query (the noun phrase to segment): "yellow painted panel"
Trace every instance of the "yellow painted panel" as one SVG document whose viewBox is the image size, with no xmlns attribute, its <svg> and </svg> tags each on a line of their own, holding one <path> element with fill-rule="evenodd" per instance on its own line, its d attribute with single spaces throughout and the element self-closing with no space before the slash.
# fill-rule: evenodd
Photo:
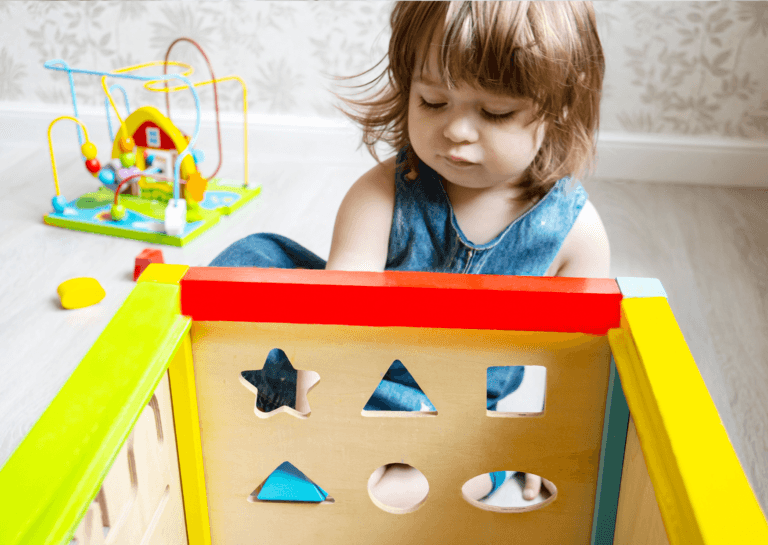
<svg viewBox="0 0 768 545">
<path fill-rule="evenodd" d="M 692 544 L 715 545 L 737 543 L 768 543 L 768 525 L 729 440 L 716 409 L 666 299 L 662 298 L 640 298 L 622 300 L 622 330 L 612 330 L 609 335 L 613 353 L 646 460 L 671 545 Z M 718 479 L 703 478 L 714 470 L 718 473 Z"/>
<path fill-rule="evenodd" d="M 188 336 L 182 341 L 182 346 L 170 364 L 169 371 L 181 482 L 187 526 L 187 537 L 190 545 L 211 545 L 210 528 L 203 463 L 196 390 L 190 338 Z"/>
</svg>

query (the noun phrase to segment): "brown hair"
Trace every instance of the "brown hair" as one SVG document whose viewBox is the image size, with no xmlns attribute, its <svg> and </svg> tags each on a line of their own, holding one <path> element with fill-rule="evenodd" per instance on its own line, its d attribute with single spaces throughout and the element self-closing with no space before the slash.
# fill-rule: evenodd
<svg viewBox="0 0 768 545">
<path fill-rule="evenodd" d="M 390 20 L 392 32 L 387 55 L 372 68 L 355 76 L 335 78 L 343 80 L 353 79 L 372 71 L 388 57 L 389 63 L 384 71 L 372 81 L 350 88 L 373 87 L 387 75 L 388 84 L 366 99 L 356 100 L 335 95 L 358 113 L 341 111 L 363 127 L 363 142 L 376 160 L 380 163 L 374 145 L 381 140 L 398 150 L 407 145 L 408 151 L 405 169 L 418 172 L 418 162 L 408 139 L 408 108 L 411 80 L 416 69 L 423 70 L 428 55 L 421 55 L 421 66 L 416 66 L 426 43 L 441 45 L 438 62 L 440 75 L 451 89 L 460 81 L 492 92 L 531 98 L 535 105 L 535 121 L 546 123 L 546 133 L 540 149 L 520 184 L 524 190 L 519 200 L 537 200 L 546 194 L 557 180 L 565 176 L 579 176 L 591 171 L 595 156 L 595 141 L 599 123 L 599 105 L 605 64 L 592 5 L 588 2 L 405 2 L 396 2 Z"/>
</svg>

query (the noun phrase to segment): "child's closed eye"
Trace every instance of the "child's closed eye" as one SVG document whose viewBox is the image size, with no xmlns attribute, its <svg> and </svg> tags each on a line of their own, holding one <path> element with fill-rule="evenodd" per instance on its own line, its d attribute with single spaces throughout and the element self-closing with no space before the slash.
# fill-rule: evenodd
<svg viewBox="0 0 768 545">
<path fill-rule="evenodd" d="M 435 110 L 440 108 L 446 104 L 444 103 L 433 103 L 427 102 L 422 96 L 420 99 L 420 105 L 425 108 L 428 109 L 433 109 Z"/>
<path fill-rule="evenodd" d="M 482 115 L 487 119 L 493 122 L 502 122 L 511 119 L 517 111 L 512 111 L 500 114 L 495 114 L 482 109 Z M 432 103 L 428 102 L 422 97 L 420 97 L 420 106 L 428 110 L 438 110 L 447 104 L 445 103 Z"/>
<path fill-rule="evenodd" d="M 512 118 L 517 111 L 512 111 L 501 114 L 494 114 L 483 110 L 483 115 L 488 119 L 494 122 L 501 122 L 506 121 Z"/>
</svg>

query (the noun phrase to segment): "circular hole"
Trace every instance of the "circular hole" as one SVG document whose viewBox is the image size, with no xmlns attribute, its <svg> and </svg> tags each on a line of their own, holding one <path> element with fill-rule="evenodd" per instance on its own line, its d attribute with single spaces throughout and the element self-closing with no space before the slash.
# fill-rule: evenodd
<svg viewBox="0 0 768 545">
<path fill-rule="evenodd" d="M 403 514 L 415 511 L 426 501 L 429 489 L 429 485 L 425 476 L 417 469 L 407 464 L 399 463 L 395 463 L 382 466 L 375 470 L 370 477 L 368 483 L 368 489 L 369 495 L 376 506 L 385 511 L 396 514 Z"/>
<path fill-rule="evenodd" d="M 502 471 L 491 474 L 487 473 L 476 476 L 464 483 L 462 487 L 462 497 L 472 505 L 481 509 L 498 512 L 524 512 L 539 509 L 553 502 L 557 495 L 557 489 L 555 485 L 546 479 L 534 475 L 516 471 Z M 527 484 L 531 484 L 535 488 L 540 480 L 539 491 L 535 497 L 528 499 L 524 493 Z"/>
</svg>

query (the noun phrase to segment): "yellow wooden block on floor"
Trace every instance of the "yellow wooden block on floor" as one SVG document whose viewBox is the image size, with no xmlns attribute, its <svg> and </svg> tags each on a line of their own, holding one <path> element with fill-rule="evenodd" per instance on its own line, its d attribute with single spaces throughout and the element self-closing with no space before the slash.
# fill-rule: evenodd
<svg viewBox="0 0 768 545">
<path fill-rule="evenodd" d="M 101 301 L 106 295 L 105 291 L 95 278 L 84 277 L 69 279 L 58 286 L 57 291 L 61 301 L 62 307 L 66 309 L 74 309 L 81 308 L 93 305 Z"/>
</svg>

